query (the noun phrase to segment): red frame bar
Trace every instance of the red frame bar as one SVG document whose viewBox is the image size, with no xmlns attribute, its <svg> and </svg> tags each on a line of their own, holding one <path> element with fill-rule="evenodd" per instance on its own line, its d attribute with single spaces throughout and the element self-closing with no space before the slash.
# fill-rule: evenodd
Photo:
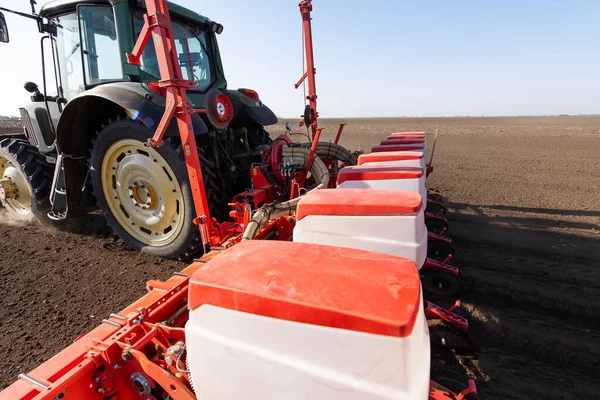
<svg viewBox="0 0 600 400">
<path fill-rule="evenodd" d="M 336 144 L 338 144 L 340 138 L 343 131 L 344 127 L 346 124 L 344 123 L 340 124 L 339 125 L 338 131 L 334 142 Z"/>
<path fill-rule="evenodd" d="M 173 117 L 176 118 L 180 134 L 197 217 L 193 222 L 199 225 L 201 234 L 205 247 L 210 245 L 211 219 L 201 169 L 193 128 L 191 116 L 195 111 L 187 100 L 186 89 L 196 87 L 194 82 L 183 79 L 181 68 L 179 64 L 171 28 L 171 21 L 166 0 L 147 0 L 146 5 L 147 10 L 144 19 L 144 25 L 136 43 L 131 53 L 127 53 L 128 63 L 139 65 L 140 57 L 151 35 L 153 39 L 161 77 L 158 85 L 167 89 L 165 111 L 153 137 L 145 144 L 150 147 L 160 146 L 165 132 Z"/>
<path fill-rule="evenodd" d="M 314 136 L 313 141 L 308 157 L 306 165 L 306 175 L 308 175 L 316 150 L 317 145 L 319 141 L 322 130 L 322 128 L 317 128 Z"/>
<path fill-rule="evenodd" d="M 318 125 L 317 121 L 318 117 L 317 106 L 316 79 L 315 77 L 316 71 L 314 64 L 314 57 L 312 37 L 311 17 L 310 14 L 312 10 L 311 0 L 304 0 L 299 3 L 300 10 L 302 17 L 303 31 L 306 59 L 306 71 L 302 77 L 295 86 L 297 88 L 306 79 L 308 79 L 308 94 L 306 98 L 309 102 L 309 104 L 314 111 L 315 115 L 315 119 L 311 127 L 313 141 L 317 132 Z"/>
</svg>

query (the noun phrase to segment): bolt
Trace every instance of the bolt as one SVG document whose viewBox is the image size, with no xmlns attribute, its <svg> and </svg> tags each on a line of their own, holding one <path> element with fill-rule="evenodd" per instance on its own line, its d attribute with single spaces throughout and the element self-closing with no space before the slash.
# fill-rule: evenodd
<svg viewBox="0 0 600 400">
<path fill-rule="evenodd" d="M 116 370 L 120 369 L 121 367 L 119 363 L 116 363 L 113 368 Z"/>
<path fill-rule="evenodd" d="M 125 361 L 131 360 L 133 357 L 129 351 L 128 350 L 124 350 L 121 355 L 121 358 Z"/>
</svg>

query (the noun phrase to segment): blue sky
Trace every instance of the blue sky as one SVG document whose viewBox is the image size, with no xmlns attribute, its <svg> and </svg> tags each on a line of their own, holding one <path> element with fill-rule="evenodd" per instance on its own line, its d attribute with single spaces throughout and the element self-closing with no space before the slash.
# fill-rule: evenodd
<svg viewBox="0 0 600 400">
<path fill-rule="evenodd" d="M 443 116 L 470 115 L 525 115 L 600 113 L 600 1 L 533 1 L 440 0 L 402 1 L 314 0 L 313 27 L 320 113 L 322 117 Z M 300 115 L 303 108 L 302 92 L 292 87 L 302 73 L 301 56 L 301 21 L 296 0 L 247 0 L 204 1 L 180 0 L 179 3 L 202 13 L 224 25 L 225 29 L 219 39 L 224 66 L 230 87 L 248 87 L 257 90 L 262 98 L 278 115 L 286 117 Z M 22 85 L 27 79 L 41 83 L 39 67 L 39 43 L 33 23 L 7 14 L 12 43 L 0 45 L 0 77 L 4 91 L 13 96 L 0 99 L 0 114 L 17 114 L 17 103 L 28 100 Z M 3 6 L 28 10 L 27 0 L 2 0 Z M 31 61 L 17 66 L 16 62 L 4 63 L 6 59 Z"/>
</svg>

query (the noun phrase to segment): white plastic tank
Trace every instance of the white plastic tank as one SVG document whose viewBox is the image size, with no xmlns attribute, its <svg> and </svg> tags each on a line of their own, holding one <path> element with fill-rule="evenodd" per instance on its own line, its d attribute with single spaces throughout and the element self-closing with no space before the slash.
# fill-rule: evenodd
<svg viewBox="0 0 600 400">
<path fill-rule="evenodd" d="M 424 144 L 415 143 L 417 144 L 389 144 L 376 146 L 372 147 L 371 152 L 398 151 L 418 151 L 426 153 L 426 148 Z"/>
<path fill-rule="evenodd" d="M 370 165 L 365 165 L 351 166 L 343 168 L 338 172 L 337 183 L 337 188 L 376 189 L 418 193 L 426 202 L 427 196 L 426 178 L 423 167 L 418 167 L 378 165 Z"/>
<path fill-rule="evenodd" d="M 390 137 L 426 137 L 425 132 L 398 132 L 390 134 Z"/>
<path fill-rule="evenodd" d="M 185 327 L 188 365 L 196 397 L 202 399 L 239 400 L 312 400 L 321 399 L 344 400 L 427 400 L 429 395 L 430 347 L 418 273 L 412 261 L 386 255 L 338 247 L 274 241 L 247 241 L 233 246 L 211 260 L 192 275 L 189 288 L 189 319 Z"/>
<path fill-rule="evenodd" d="M 382 152 L 361 154 L 358 159 L 357 165 L 366 165 L 373 166 L 377 165 L 394 166 L 399 166 L 420 167 L 426 170 L 426 162 L 424 152 L 412 151 L 414 152 L 391 151 L 393 152 Z"/>
<path fill-rule="evenodd" d="M 302 197 L 299 202 L 296 213 L 297 220 L 293 233 L 294 242 L 322 244 L 346 247 L 371 251 L 402 257 L 413 261 L 420 269 L 425 261 L 427 253 L 427 231 L 424 222 L 424 214 L 421 196 L 417 193 L 366 189 L 347 189 L 340 188 L 313 191 Z"/>
<path fill-rule="evenodd" d="M 418 145 L 420 144 L 426 147 L 426 137 L 413 138 L 415 137 L 388 137 L 380 142 L 380 145 Z"/>
</svg>

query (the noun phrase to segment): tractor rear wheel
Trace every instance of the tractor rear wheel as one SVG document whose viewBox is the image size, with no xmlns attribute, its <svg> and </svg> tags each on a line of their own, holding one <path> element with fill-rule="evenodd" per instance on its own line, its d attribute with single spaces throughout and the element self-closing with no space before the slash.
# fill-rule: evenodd
<svg viewBox="0 0 600 400">
<path fill-rule="evenodd" d="M 165 138 L 162 147 L 148 148 L 143 145 L 153 133 L 149 128 L 137 122 L 126 120 L 108 123 L 98 134 L 91 150 L 90 166 L 92 187 L 99 207 L 103 211 L 108 223 L 119 237 L 129 246 L 140 251 L 162 257 L 181 259 L 190 259 L 203 251 L 198 227 L 192 222 L 196 215 L 182 147 L 178 137 Z M 203 157 L 202 149 L 198 149 L 201 163 L 206 195 L 212 217 L 219 217 L 218 212 L 220 204 L 213 164 Z"/>
<path fill-rule="evenodd" d="M 28 219 L 35 217 L 42 222 L 51 222 L 46 213 L 50 210 L 49 196 L 53 173 L 53 166 L 47 162 L 44 156 L 39 153 L 37 149 L 26 141 L 12 138 L 0 139 L 0 188 L 2 192 L 3 204 L 11 213 L 19 218 Z"/>
</svg>

